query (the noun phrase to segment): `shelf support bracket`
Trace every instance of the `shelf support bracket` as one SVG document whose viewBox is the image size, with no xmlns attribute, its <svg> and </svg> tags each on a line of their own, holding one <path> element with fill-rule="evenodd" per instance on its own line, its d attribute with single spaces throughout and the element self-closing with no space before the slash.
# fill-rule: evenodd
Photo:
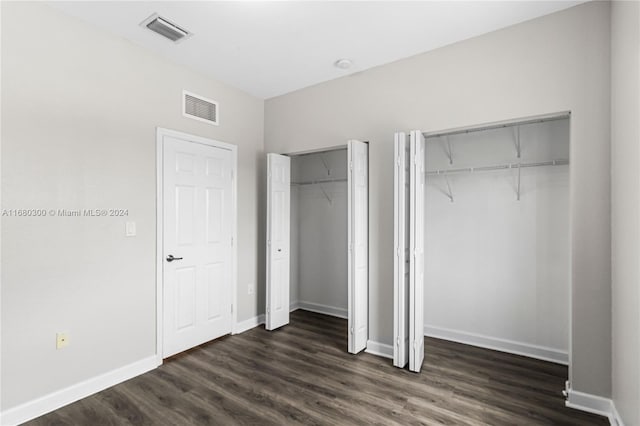
<svg viewBox="0 0 640 426">
<path fill-rule="evenodd" d="M 323 154 L 320 154 L 319 157 L 321 161 L 327 172 L 327 176 L 331 176 L 331 171 L 325 159 Z"/>
<path fill-rule="evenodd" d="M 449 179 L 446 173 L 445 172 L 444 176 L 447 187 L 447 191 L 448 191 L 445 195 L 449 198 L 450 202 L 454 203 L 454 200 L 450 183 Z"/>
<path fill-rule="evenodd" d="M 449 164 L 453 166 L 453 156 L 451 144 L 448 135 L 444 135 L 444 141 L 443 148 L 449 160 Z"/>
<path fill-rule="evenodd" d="M 329 196 L 325 190 L 323 185 L 321 184 L 320 183 L 319 187 L 322 192 L 324 196 L 327 200 L 330 205 L 332 205 L 332 200 Z"/>
<path fill-rule="evenodd" d="M 520 132 L 520 126 L 516 126 L 515 131 L 516 131 L 515 140 L 516 156 L 519 160 L 521 157 L 521 151 Z"/>
</svg>

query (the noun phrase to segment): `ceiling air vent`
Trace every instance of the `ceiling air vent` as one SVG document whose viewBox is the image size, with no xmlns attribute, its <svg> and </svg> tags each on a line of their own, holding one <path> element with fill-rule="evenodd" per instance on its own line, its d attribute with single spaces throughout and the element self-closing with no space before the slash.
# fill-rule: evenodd
<svg viewBox="0 0 640 426">
<path fill-rule="evenodd" d="M 173 23 L 166 19 L 161 17 L 157 14 L 153 14 L 142 22 L 141 26 L 145 27 L 154 32 L 176 43 L 181 41 L 193 35 L 188 31 Z"/>
<path fill-rule="evenodd" d="M 183 116 L 206 122 L 210 124 L 217 125 L 219 124 L 219 106 L 217 102 L 183 90 Z"/>
</svg>

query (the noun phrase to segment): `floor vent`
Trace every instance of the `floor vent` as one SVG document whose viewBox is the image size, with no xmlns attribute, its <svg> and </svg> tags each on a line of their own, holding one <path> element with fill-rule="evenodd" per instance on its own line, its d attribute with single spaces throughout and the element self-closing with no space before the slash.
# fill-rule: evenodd
<svg viewBox="0 0 640 426">
<path fill-rule="evenodd" d="M 219 106 L 218 102 L 194 94 L 183 90 L 183 115 L 187 117 L 215 125 L 219 125 Z"/>
</svg>

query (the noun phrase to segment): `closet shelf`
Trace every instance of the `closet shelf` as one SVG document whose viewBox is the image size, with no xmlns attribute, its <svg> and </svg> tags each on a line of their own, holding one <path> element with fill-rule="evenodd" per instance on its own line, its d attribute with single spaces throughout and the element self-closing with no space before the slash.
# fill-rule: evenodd
<svg viewBox="0 0 640 426">
<path fill-rule="evenodd" d="M 311 185 L 327 183 L 338 182 L 345 182 L 348 180 L 345 178 L 336 178 L 332 179 L 324 179 L 308 181 L 300 182 L 291 182 L 291 185 L 303 186 L 304 185 Z"/>
<path fill-rule="evenodd" d="M 551 121 L 562 120 L 570 117 L 570 113 L 561 113 L 533 119 L 516 121 L 507 123 L 494 124 L 464 129 L 454 129 L 442 132 L 423 132 L 423 136 L 428 139 L 446 136 L 462 134 L 466 134 L 488 130 L 522 126 L 524 125 L 542 123 Z"/>
</svg>

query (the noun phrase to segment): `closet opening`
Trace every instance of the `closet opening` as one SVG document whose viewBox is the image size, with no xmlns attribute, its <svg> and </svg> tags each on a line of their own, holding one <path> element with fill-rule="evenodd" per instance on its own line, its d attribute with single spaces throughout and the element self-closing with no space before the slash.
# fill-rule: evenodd
<svg viewBox="0 0 640 426">
<path fill-rule="evenodd" d="M 348 190 L 347 181 L 347 148 L 343 148 L 307 154 L 291 155 L 291 262 L 290 266 L 291 288 L 290 300 L 293 309 L 300 309 L 348 319 L 348 280 L 347 195 Z M 344 335 L 344 346 L 347 347 L 347 336 Z"/>
<path fill-rule="evenodd" d="M 289 311 L 300 309 L 347 319 L 348 325 L 345 347 L 350 353 L 357 353 L 366 348 L 368 336 L 368 151 L 366 143 L 352 140 L 345 145 L 312 152 L 268 155 L 269 169 L 267 245 L 267 309 L 266 328 L 272 330 L 289 323 Z"/>
<path fill-rule="evenodd" d="M 395 320 L 397 341 L 405 342 L 395 354 L 394 365 L 402 368 L 407 362 L 406 350 L 414 347 L 421 338 L 408 331 L 412 325 L 416 330 L 423 326 L 425 341 L 425 353 L 429 354 L 429 338 L 437 338 L 529 357 L 569 366 L 571 344 L 570 339 L 571 250 L 570 239 L 570 114 L 563 113 L 482 126 L 438 132 L 411 131 L 411 144 L 417 148 L 424 144 L 424 167 L 420 167 L 404 146 L 405 133 L 396 133 L 396 156 L 399 164 L 407 164 L 403 169 L 396 167 L 396 229 L 397 243 Z M 405 212 L 415 213 L 413 204 L 424 207 L 423 230 Z M 422 250 L 411 249 L 407 239 L 415 234 L 424 238 Z M 423 316 L 407 313 L 409 307 L 421 310 Z M 548 365 L 552 371 L 570 373 L 557 366 Z M 422 259 L 425 267 L 413 266 L 414 259 Z M 407 179 L 411 167 L 415 167 L 415 179 Z M 415 188 L 422 180 L 425 189 Z M 410 281 L 408 271 L 416 272 Z"/>
</svg>

